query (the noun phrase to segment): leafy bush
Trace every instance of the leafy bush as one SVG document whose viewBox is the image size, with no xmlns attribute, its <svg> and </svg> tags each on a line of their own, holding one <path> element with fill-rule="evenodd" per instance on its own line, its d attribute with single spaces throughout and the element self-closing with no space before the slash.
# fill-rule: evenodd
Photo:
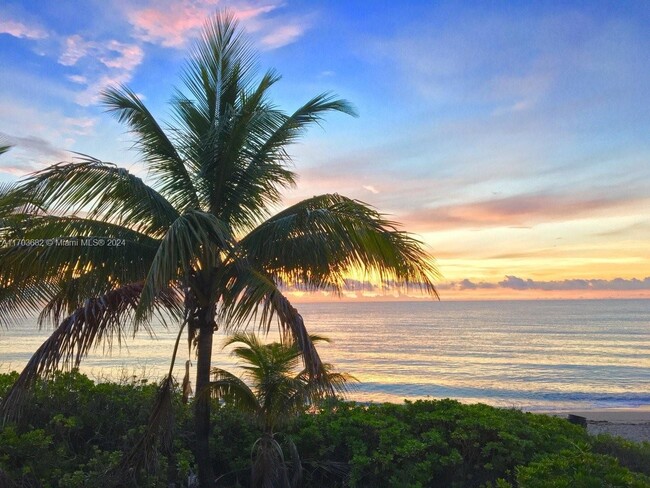
<svg viewBox="0 0 650 488">
<path fill-rule="evenodd" d="M 615 457 L 621 465 L 631 470 L 650 476 L 650 442 L 637 443 L 629 441 L 620 437 L 614 437 L 603 434 L 594 438 L 593 443 L 593 451 L 600 454 L 605 454 Z"/>
<path fill-rule="evenodd" d="M 579 450 L 564 450 L 559 453 L 551 454 L 538 461 L 517 470 L 517 481 L 520 488 L 599 488 L 603 487 L 614 488 L 648 488 L 650 484 L 650 478 L 638 473 L 634 473 L 618 464 L 617 460 L 613 457 Z"/>
<path fill-rule="evenodd" d="M 590 438 L 583 429 L 558 418 L 490 407 L 486 405 L 464 405 L 451 400 L 366 405 L 338 402 L 324 405 L 318 413 L 300 415 L 288 425 L 283 442 L 295 442 L 303 467 L 303 487 L 479 487 L 490 488 L 583 487 L 620 486 L 633 487 L 650 486 L 646 475 L 650 465 L 650 444 L 639 444 L 605 436 Z M 0 486 L 30 486 L 46 488 L 106 488 L 115 484 L 106 474 L 110 468 L 117 466 L 143 433 L 156 395 L 156 386 L 142 381 L 96 384 L 76 371 L 56 376 L 54 380 L 37 384 L 20 423 L 0 428 Z M 261 434 L 259 427 L 251 418 L 229 406 L 214 404 L 212 418 L 212 461 L 220 486 L 245 487 L 250 485 L 251 447 Z M 181 403 L 180 391 L 175 393 L 174 437 L 171 452 L 154 452 L 154 472 L 138 471 L 124 487 L 186 487 L 190 476 L 195 472 L 192 408 Z M 0 374 L 0 399 L 5 395 L 17 376 Z"/>
<path fill-rule="evenodd" d="M 463 405 L 453 400 L 407 402 L 403 405 L 386 404 L 366 406 L 342 403 L 331 410 L 301 417 L 291 433 L 303 458 L 342 464 L 349 466 L 349 486 L 440 486 L 459 487 L 481 486 L 500 478 L 513 480 L 515 466 L 528 463 L 538 455 L 569 448 L 579 443 L 587 444 L 588 438 L 584 430 L 561 419 L 490 407 L 486 405 Z M 315 470 L 308 475 L 313 486 L 336 486 L 337 482 L 331 480 L 325 470 Z"/>
<path fill-rule="evenodd" d="M 25 486 L 61 487 L 88 486 L 110 486 L 105 479 L 108 469 L 117 465 L 121 458 L 137 441 L 147 422 L 156 392 L 156 386 L 134 380 L 130 383 L 95 383 L 77 371 L 56 374 L 52 381 L 41 381 L 34 386 L 29 401 L 23 406 L 20 423 L 6 426 L 0 431 L 0 470 L 16 482 Z M 14 373 L 0 375 L 0 399 L 6 395 L 18 375 Z M 135 481 L 146 487 L 150 477 L 143 473 L 134 477 Z M 164 465 L 166 458 L 161 455 L 160 462 Z"/>
</svg>

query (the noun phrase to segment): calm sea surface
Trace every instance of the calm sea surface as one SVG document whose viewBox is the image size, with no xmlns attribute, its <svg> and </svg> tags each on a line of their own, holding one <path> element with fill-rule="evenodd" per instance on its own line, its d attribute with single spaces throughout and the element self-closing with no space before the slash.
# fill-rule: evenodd
<svg viewBox="0 0 650 488">
<path fill-rule="evenodd" d="M 330 337 L 334 343 L 318 348 L 324 360 L 355 376 L 361 382 L 349 397 L 354 400 L 400 402 L 404 399 L 451 397 L 464 402 L 482 402 L 494 405 L 539 410 L 575 408 L 629 407 L 650 404 L 650 300 L 573 300 L 565 301 L 451 302 L 395 302 L 298 304 L 310 332 Z M 161 328 L 153 341 L 143 332 L 121 349 L 114 347 L 110 355 L 103 355 L 101 348 L 86 361 L 82 370 L 95 379 L 146 376 L 153 380 L 165 374 L 176 334 Z M 47 331 L 38 331 L 33 321 L 26 321 L 18 327 L 0 331 L 0 372 L 21 368 L 47 335 Z M 227 353 L 215 343 L 214 364 L 227 368 L 237 368 Z M 178 361 L 180 367 L 189 356 L 184 343 Z"/>
</svg>

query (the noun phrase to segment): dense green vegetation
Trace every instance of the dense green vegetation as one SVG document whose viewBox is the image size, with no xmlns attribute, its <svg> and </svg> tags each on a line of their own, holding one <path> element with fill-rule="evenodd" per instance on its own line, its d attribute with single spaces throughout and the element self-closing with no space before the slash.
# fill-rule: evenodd
<svg viewBox="0 0 650 488">
<path fill-rule="evenodd" d="M 363 406 L 337 401 L 322 406 L 317 414 L 303 413 L 287 424 L 279 443 L 292 441 L 300 454 L 303 471 L 301 486 L 322 487 L 523 487 L 650 487 L 650 478 L 646 477 L 650 463 L 650 444 L 637 444 L 605 436 L 590 438 L 583 429 L 560 419 L 495 408 L 484 405 L 465 405 L 449 400 Z M 174 395 L 174 420 L 166 429 L 171 435 L 168 447 L 161 442 L 151 454 L 148 465 L 125 477 L 119 466 L 143 434 L 158 388 L 144 380 L 125 383 L 95 383 L 77 372 L 57 375 L 54 381 L 38 383 L 19 423 L 5 425 L 0 432 L 0 486 L 59 487 L 93 487 L 136 486 L 151 487 L 186 486 L 195 469 L 192 409 L 182 403 L 180 390 Z M 248 414 L 215 402 L 212 409 L 211 462 L 222 486 L 250 486 L 251 449 L 263 430 Z M 0 375 L 0 398 L 4 396 L 18 375 Z"/>
</svg>

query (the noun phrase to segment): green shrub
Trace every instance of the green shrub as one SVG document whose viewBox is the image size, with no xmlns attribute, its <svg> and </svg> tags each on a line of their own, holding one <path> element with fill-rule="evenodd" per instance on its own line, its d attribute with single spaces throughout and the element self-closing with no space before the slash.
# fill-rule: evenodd
<svg viewBox="0 0 650 488">
<path fill-rule="evenodd" d="M 407 402 L 402 405 L 387 404 L 366 406 L 343 403 L 334 406 L 332 410 L 301 417 L 289 433 L 294 438 L 303 459 L 347 465 L 349 486 L 438 486 L 461 487 L 482 486 L 501 478 L 512 481 L 516 467 L 529 462 L 537 456 L 588 443 L 588 437 L 584 430 L 561 419 L 495 408 L 484 405 L 463 405 L 453 400 Z M 338 486 L 325 470 L 316 469 L 307 475 L 313 486 Z"/>
<path fill-rule="evenodd" d="M 464 405 L 451 400 L 366 405 L 332 401 L 318 413 L 301 415 L 293 421 L 280 441 L 288 445 L 289 438 L 296 444 L 304 470 L 304 487 L 379 487 L 520 488 L 553 487 L 650 486 L 646 477 L 650 464 L 650 444 L 639 444 L 605 436 L 590 438 L 583 429 L 558 418 L 495 408 L 480 404 Z M 59 374 L 51 381 L 38 382 L 20 422 L 0 429 L 0 482 L 9 487 L 8 478 L 17 486 L 38 486 L 44 488 L 107 488 L 116 484 L 106 473 L 117 465 L 143 434 L 156 394 L 156 386 L 142 381 L 97 384 L 77 372 Z M 221 487 L 244 487 L 250 484 L 251 447 L 261 434 L 256 423 L 233 408 L 214 404 L 212 418 L 213 465 Z M 152 460 L 158 469 L 150 474 L 141 469 L 124 487 L 186 486 L 189 475 L 195 471 L 193 417 L 192 405 L 183 405 L 176 391 L 172 452 L 155 452 Z M 17 375 L 0 375 L 0 399 L 7 392 Z"/>
<path fill-rule="evenodd" d="M 650 487 L 650 478 L 638 473 L 634 473 L 618 464 L 614 457 L 577 450 L 566 450 L 559 453 L 551 454 L 528 466 L 517 468 L 517 481 L 520 488 L 646 488 Z"/>
<path fill-rule="evenodd" d="M 6 426 L 0 430 L 0 470 L 20 486 L 67 487 L 82 486 L 111 486 L 105 475 L 109 467 L 114 466 L 138 439 L 148 419 L 156 392 L 156 386 L 138 382 L 121 384 L 107 383 L 95 383 L 77 371 L 56 374 L 52 381 L 38 381 L 30 393 L 29 401 L 24 405 L 20 422 Z M 4 397 L 17 377 L 16 373 L 0 375 L 0 397 Z M 156 478 L 139 472 L 134 478 L 142 486 L 147 486 L 148 480 Z M 159 461 L 160 466 L 166 465 L 166 457 L 161 455 Z"/>
<path fill-rule="evenodd" d="M 592 442 L 593 451 L 600 454 L 609 455 L 616 458 L 620 465 L 634 471 L 650 476 L 650 442 L 637 443 L 626 440 L 620 437 L 614 437 L 605 434 L 595 437 Z"/>
</svg>

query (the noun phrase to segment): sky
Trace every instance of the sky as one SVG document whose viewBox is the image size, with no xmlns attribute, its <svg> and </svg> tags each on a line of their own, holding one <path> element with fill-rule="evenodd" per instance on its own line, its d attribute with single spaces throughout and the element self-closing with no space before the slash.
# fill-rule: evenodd
<svg viewBox="0 0 650 488">
<path fill-rule="evenodd" d="M 4 1 L 0 5 L 0 141 L 15 147 L 0 158 L 0 182 L 11 182 L 47 165 L 72 158 L 71 150 L 116 163 L 138 173 L 144 171 L 126 130 L 97 103 L 100 91 L 123 82 L 143 97 L 150 110 L 162 120 L 170 120 L 166 105 L 180 79 L 184 58 L 208 15 L 226 7 L 235 14 L 259 51 L 260 70 L 274 68 L 284 76 L 272 92 L 275 102 L 288 113 L 318 93 L 330 90 L 353 103 L 360 116 L 329 115 L 322 127 L 315 127 L 290 149 L 299 178 L 297 187 L 286 194 L 286 205 L 320 193 L 337 192 L 372 205 L 421 239 L 442 272 L 438 287 L 442 299 L 555 298 L 650 298 L 650 66 L 646 60 L 650 47 L 650 5 L 647 1 L 599 2 L 312 1 L 304 2 L 190 0 Z M 345 297 L 387 299 L 387 295 L 370 285 L 351 286 Z"/>
</svg>

